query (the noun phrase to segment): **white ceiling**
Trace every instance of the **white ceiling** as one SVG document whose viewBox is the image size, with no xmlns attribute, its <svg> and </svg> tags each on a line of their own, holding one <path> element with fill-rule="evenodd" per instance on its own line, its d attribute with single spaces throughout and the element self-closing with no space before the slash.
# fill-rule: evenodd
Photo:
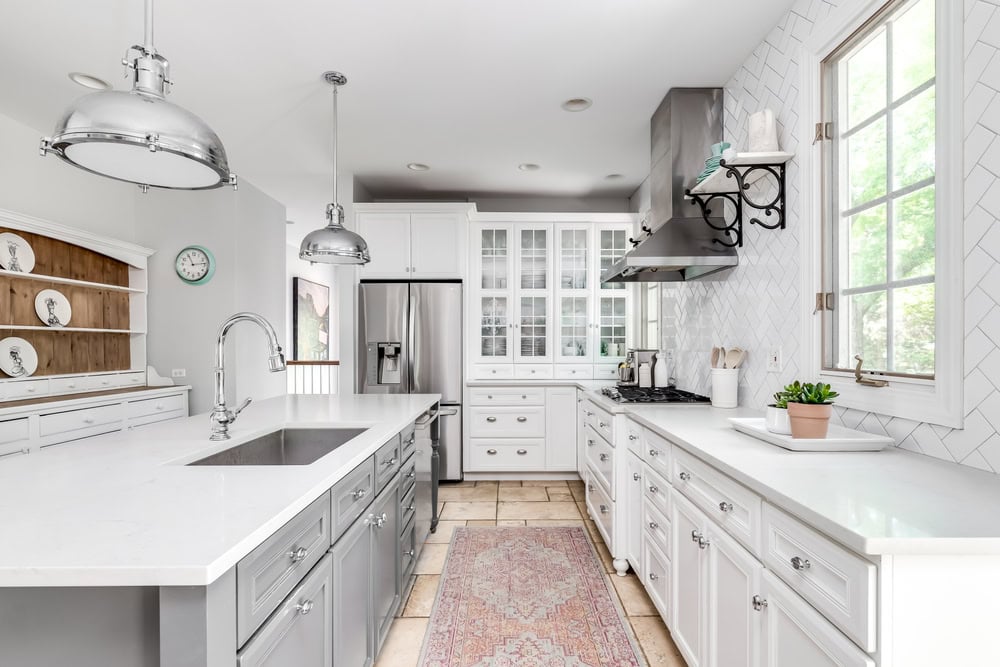
<svg viewBox="0 0 1000 667">
<path fill-rule="evenodd" d="M 315 227 L 330 196 L 330 89 L 319 77 L 327 68 L 343 71 L 350 80 L 340 93 L 340 172 L 353 173 L 376 197 L 434 192 L 587 197 L 629 196 L 648 172 L 648 118 L 669 87 L 723 85 L 794 0 L 330 0 L 174 0 L 156 5 L 156 47 L 170 61 L 176 85 L 170 99 L 202 116 L 223 137 L 233 170 L 288 206 L 290 217 Z M 84 91 L 65 76 L 72 69 L 97 75 L 127 90 L 119 62 L 126 47 L 142 40 L 142 0 L 0 0 L 0 112 L 48 134 L 62 110 Z M 564 112 L 559 103 L 578 95 L 594 99 L 593 108 L 581 113 Z M 419 173 L 405 169 L 409 161 L 430 164 L 432 171 Z M 539 163 L 540 172 L 518 171 L 521 162 Z M 608 173 L 621 173 L 624 179 L 605 180 Z"/>
</svg>

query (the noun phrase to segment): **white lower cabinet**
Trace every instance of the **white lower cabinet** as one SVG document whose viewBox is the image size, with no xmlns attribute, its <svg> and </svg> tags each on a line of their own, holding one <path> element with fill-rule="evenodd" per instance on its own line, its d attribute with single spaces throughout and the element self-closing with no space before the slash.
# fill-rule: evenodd
<svg viewBox="0 0 1000 667">
<path fill-rule="evenodd" d="M 673 497 L 671 522 L 673 531 L 672 578 L 673 595 L 672 600 L 673 613 L 671 630 L 675 643 L 690 667 L 701 667 L 707 664 L 705 658 L 707 638 L 706 627 L 706 567 L 702 557 L 704 534 L 704 518 L 700 511 L 675 492 Z"/>
<path fill-rule="evenodd" d="M 641 579 L 644 572 L 642 552 L 642 543 L 643 523 L 634 519 L 642 516 L 643 497 L 642 488 L 643 481 L 642 470 L 643 462 L 631 451 L 625 452 L 626 470 L 624 494 L 620 494 L 626 504 L 625 516 L 630 517 L 625 526 L 626 552 L 626 557 L 632 567 Z"/>
<path fill-rule="evenodd" d="M 333 666 L 338 667 L 343 666 L 372 667 L 375 654 L 371 633 L 368 624 L 372 616 L 372 547 L 370 521 L 364 517 L 357 521 L 331 549 L 334 592 L 332 620 L 334 647 Z"/>
<path fill-rule="evenodd" d="M 709 524 L 706 530 L 707 584 L 707 596 L 708 664 L 712 667 L 756 667 L 759 663 L 759 652 L 761 628 L 760 614 L 753 609 L 753 596 L 759 593 L 763 566 L 735 540 L 722 531 Z"/>
</svg>

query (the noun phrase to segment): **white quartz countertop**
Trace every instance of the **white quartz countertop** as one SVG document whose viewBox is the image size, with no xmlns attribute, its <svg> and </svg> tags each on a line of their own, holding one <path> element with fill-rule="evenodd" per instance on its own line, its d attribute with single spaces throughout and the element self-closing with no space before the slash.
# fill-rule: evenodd
<svg viewBox="0 0 1000 667">
<path fill-rule="evenodd" d="M 727 419 L 731 417 L 761 416 L 758 412 L 742 409 L 728 410 L 702 406 L 627 407 L 625 413 L 758 493 L 768 501 L 797 516 L 858 553 L 872 555 L 895 554 L 1000 554 L 1000 476 L 892 448 L 880 452 L 834 453 L 792 452 L 734 431 Z"/>
<path fill-rule="evenodd" d="M 437 395 L 345 395 L 341 396 L 288 396 L 259 401 L 248 407 L 231 427 L 232 440 L 221 443 L 208 441 L 209 419 L 202 415 L 52 447 L 30 455 L 0 458 L 0 587 L 65 586 L 207 586 L 441 398 Z M 184 466 L 189 462 L 282 427 L 369 427 L 366 432 L 308 466 Z"/>
</svg>

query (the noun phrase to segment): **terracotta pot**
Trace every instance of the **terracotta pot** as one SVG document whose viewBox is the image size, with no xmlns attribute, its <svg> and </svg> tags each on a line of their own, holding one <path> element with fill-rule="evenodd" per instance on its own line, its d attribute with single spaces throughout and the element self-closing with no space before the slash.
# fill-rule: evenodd
<svg viewBox="0 0 1000 667">
<path fill-rule="evenodd" d="M 800 439 L 821 439 L 826 438 L 830 417 L 832 413 L 832 404 L 807 404 L 790 402 L 787 409 L 790 423 L 792 437 Z"/>
<path fill-rule="evenodd" d="M 784 435 L 791 434 L 789 419 L 788 410 L 784 408 L 779 408 L 773 405 L 769 405 L 766 409 L 765 424 L 766 429 L 771 432 Z"/>
</svg>

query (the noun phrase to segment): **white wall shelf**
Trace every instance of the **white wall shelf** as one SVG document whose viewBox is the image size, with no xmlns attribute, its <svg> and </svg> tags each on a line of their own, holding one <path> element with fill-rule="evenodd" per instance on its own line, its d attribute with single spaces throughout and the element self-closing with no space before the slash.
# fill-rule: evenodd
<svg viewBox="0 0 1000 667">
<path fill-rule="evenodd" d="M 0 276 L 4 276 L 23 279 L 29 279 L 61 284 L 83 287 L 94 288 L 109 291 L 136 293 L 141 294 L 147 291 L 143 288 L 131 287 L 107 284 L 39 274 L 14 271 L 10 271 L 5 269 L 0 269 Z"/>
</svg>

